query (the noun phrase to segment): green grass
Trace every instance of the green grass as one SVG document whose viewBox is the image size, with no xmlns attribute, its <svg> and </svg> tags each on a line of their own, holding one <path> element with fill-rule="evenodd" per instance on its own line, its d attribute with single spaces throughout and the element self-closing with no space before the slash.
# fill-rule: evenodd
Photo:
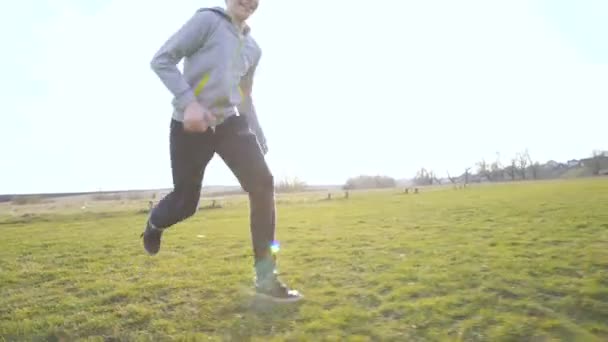
<svg viewBox="0 0 608 342">
<path fill-rule="evenodd" d="M 43 214 L 20 219 L 5 215 L 0 225 L 0 339 L 13 340 L 187 340 L 424 341 L 608 341 L 608 179 L 592 179 L 473 187 L 463 190 L 447 189 L 408 195 L 393 191 L 351 193 L 350 199 L 321 200 L 325 197 L 279 201 L 277 238 L 281 241 L 280 268 L 284 280 L 300 289 L 308 297 L 299 305 L 269 307 L 253 300 L 249 293 L 253 281 L 247 202 L 242 201 L 218 210 L 202 211 L 185 223 L 177 225 L 166 234 L 160 255 L 152 258 L 144 254 L 139 237 L 146 215 L 130 210 L 126 212 Z"/>
</svg>

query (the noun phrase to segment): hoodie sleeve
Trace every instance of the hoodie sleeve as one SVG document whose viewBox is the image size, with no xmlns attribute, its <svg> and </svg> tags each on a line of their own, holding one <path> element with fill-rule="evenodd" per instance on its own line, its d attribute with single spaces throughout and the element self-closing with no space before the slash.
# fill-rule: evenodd
<svg viewBox="0 0 608 342">
<path fill-rule="evenodd" d="M 199 49 L 203 44 L 209 32 L 218 19 L 211 11 L 197 11 L 186 23 L 165 42 L 153 57 L 150 63 L 152 69 L 157 75 L 168 89 L 174 95 L 174 104 L 178 109 L 183 111 L 188 104 L 195 100 L 195 96 L 193 90 L 177 67 L 177 64 L 185 57 L 189 56 Z"/>
</svg>

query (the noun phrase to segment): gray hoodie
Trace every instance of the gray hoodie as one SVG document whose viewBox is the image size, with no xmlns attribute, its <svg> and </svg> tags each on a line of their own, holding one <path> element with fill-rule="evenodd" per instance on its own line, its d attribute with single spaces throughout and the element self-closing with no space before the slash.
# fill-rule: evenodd
<svg viewBox="0 0 608 342">
<path fill-rule="evenodd" d="M 185 107 L 195 99 L 212 112 L 220 123 L 228 117 L 237 113 L 246 116 L 251 128 L 256 134 L 261 144 L 266 144 L 251 97 L 247 95 L 252 85 L 255 71 L 261 57 L 261 50 L 250 34 L 248 26 L 241 35 L 222 7 L 201 8 L 176 32 L 168 39 L 151 60 L 151 67 L 174 97 L 172 102 L 174 109 L 173 118 L 178 121 L 183 121 Z M 183 73 L 179 71 L 177 64 L 184 58 Z"/>
</svg>

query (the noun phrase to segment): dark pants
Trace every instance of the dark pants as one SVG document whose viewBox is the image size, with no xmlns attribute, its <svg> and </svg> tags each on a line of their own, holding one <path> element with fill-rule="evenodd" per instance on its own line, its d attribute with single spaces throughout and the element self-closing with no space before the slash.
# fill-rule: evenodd
<svg viewBox="0 0 608 342">
<path fill-rule="evenodd" d="M 242 188 L 248 193 L 250 202 L 250 227 L 256 264 L 264 260 L 270 260 L 270 246 L 274 240 L 275 228 L 275 208 L 273 175 L 268 167 L 256 137 L 249 128 L 246 118 L 242 116 L 232 116 L 216 127 L 215 131 L 209 129 L 203 133 L 191 133 L 185 131 L 181 122 L 172 119 L 170 129 L 170 155 L 174 188 L 172 192 L 162 199 L 152 211 L 150 218 L 152 224 L 159 228 L 167 228 L 192 216 L 197 210 L 201 193 L 202 182 L 205 169 L 216 151 L 237 178 Z"/>
</svg>

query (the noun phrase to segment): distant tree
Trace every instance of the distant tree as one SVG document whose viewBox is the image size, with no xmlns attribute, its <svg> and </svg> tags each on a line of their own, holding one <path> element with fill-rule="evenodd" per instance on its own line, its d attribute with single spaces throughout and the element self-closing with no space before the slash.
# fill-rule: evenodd
<svg viewBox="0 0 608 342">
<path fill-rule="evenodd" d="M 500 160 L 500 153 L 497 152 L 497 157 L 496 161 L 491 164 L 490 167 L 490 173 L 492 174 L 492 178 L 496 181 L 503 181 L 505 177 L 504 178 L 505 171 Z"/>
<path fill-rule="evenodd" d="M 417 185 L 432 185 L 434 180 L 434 175 L 433 173 L 428 171 L 424 168 L 421 168 L 417 173 L 414 179 L 414 183 Z"/>
<path fill-rule="evenodd" d="M 605 152 L 598 150 L 594 150 L 592 154 L 591 165 L 593 175 L 599 175 L 600 172 L 602 168 L 602 161 L 603 157 L 606 157 L 606 152 Z"/>
<path fill-rule="evenodd" d="M 539 162 L 534 162 L 531 166 L 532 176 L 535 180 L 540 178 L 540 174 L 541 166 Z"/>
<path fill-rule="evenodd" d="M 456 184 L 457 183 L 457 179 L 450 176 L 450 175 L 449 171 L 445 171 L 447 172 L 447 176 L 449 180 L 452 184 Z"/>
<path fill-rule="evenodd" d="M 469 184 L 470 169 L 472 168 L 466 168 L 465 171 L 464 175 L 465 177 L 465 186 Z"/>
<path fill-rule="evenodd" d="M 517 168 L 517 159 L 515 158 L 514 157 L 511 161 L 511 165 L 505 169 L 506 172 L 510 177 L 512 181 L 515 181 Z"/>
<path fill-rule="evenodd" d="M 527 150 L 526 149 L 525 156 L 527 159 L 530 166 L 531 174 L 532 172 L 532 177 L 534 180 L 538 179 L 539 172 L 540 170 L 540 166 L 539 162 L 537 162 L 533 161 L 529 154 Z"/>
<path fill-rule="evenodd" d="M 483 159 L 477 163 L 477 174 L 480 176 L 485 177 L 490 181 L 492 181 L 492 177 L 489 171 L 487 163 L 485 160 L 486 159 Z"/>
<path fill-rule="evenodd" d="M 434 171 L 431 171 L 430 173 L 431 181 L 431 185 L 436 184 L 441 185 L 441 181 L 436 175 Z"/>
<path fill-rule="evenodd" d="M 516 158 L 517 158 L 519 172 L 520 172 L 522 179 L 526 180 L 526 170 L 528 166 L 529 155 L 527 151 L 526 149 L 526 151 L 522 153 L 518 153 Z"/>
<path fill-rule="evenodd" d="M 494 181 L 500 181 L 504 180 L 504 171 L 500 166 L 500 165 L 495 162 L 493 162 L 490 166 L 489 174 L 491 175 L 491 180 Z"/>
<path fill-rule="evenodd" d="M 307 186 L 306 182 L 303 181 L 296 177 L 292 178 L 286 178 L 278 182 L 275 186 L 275 191 L 278 193 L 291 193 L 303 191 L 305 190 Z"/>
<path fill-rule="evenodd" d="M 374 176 L 362 175 L 357 177 L 348 179 L 346 183 L 343 187 L 344 190 L 359 189 L 389 188 L 397 187 L 396 186 L 397 183 L 395 179 L 387 176 Z"/>
</svg>

